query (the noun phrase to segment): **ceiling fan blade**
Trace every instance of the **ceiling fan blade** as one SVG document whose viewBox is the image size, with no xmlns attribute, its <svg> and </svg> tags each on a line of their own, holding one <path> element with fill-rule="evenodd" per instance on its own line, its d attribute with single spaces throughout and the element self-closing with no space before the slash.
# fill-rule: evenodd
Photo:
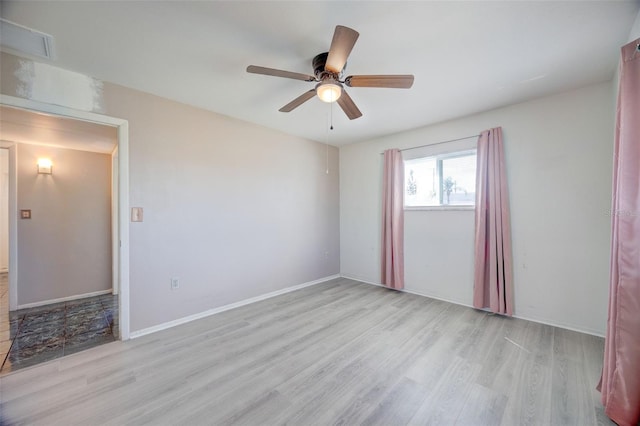
<svg viewBox="0 0 640 426">
<path fill-rule="evenodd" d="M 346 91 L 343 90 L 341 95 L 338 99 L 337 102 L 351 121 L 362 116 L 362 114 Z"/>
<path fill-rule="evenodd" d="M 298 73 L 269 68 L 251 65 L 247 67 L 246 71 L 250 73 L 266 75 L 286 78 L 307 81 L 315 81 L 315 77 L 307 74 Z"/>
<path fill-rule="evenodd" d="M 289 112 L 296 108 L 316 95 L 315 89 L 311 89 L 295 99 L 286 105 L 279 109 L 280 112 Z"/>
<path fill-rule="evenodd" d="M 347 27 L 338 25 L 336 27 L 326 62 L 325 66 L 325 70 L 335 73 L 340 73 L 346 64 L 347 59 L 353 48 L 359 36 L 359 32 Z"/>
<path fill-rule="evenodd" d="M 411 88 L 414 81 L 414 75 L 353 75 L 355 76 L 350 76 L 345 79 L 345 84 L 350 87 L 366 87 L 389 88 Z"/>
</svg>

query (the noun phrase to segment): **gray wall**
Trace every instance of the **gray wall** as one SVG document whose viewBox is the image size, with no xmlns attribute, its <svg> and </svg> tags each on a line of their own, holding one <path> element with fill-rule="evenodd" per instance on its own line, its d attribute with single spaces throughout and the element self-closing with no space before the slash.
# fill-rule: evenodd
<svg viewBox="0 0 640 426">
<path fill-rule="evenodd" d="M 326 145 L 317 143 L 136 91 L 104 83 L 104 103 L 107 114 L 128 119 L 130 134 L 130 204 L 144 208 L 144 222 L 131 224 L 131 322 L 133 331 L 157 324 L 339 273 L 339 198 L 338 151 L 329 146 L 329 174 L 326 173 Z M 181 288 L 175 292 L 170 290 L 170 277 L 180 277 Z"/>
<path fill-rule="evenodd" d="M 18 219 L 18 306 L 112 289 L 111 255 L 111 159 L 111 155 L 34 145 L 17 144 L 18 209 L 31 209 L 32 219 Z M 37 159 L 43 157 L 51 159 L 53 163 L 53 175 L 36 174 Z"/>
<path fill-rule="evenodd" d="M 337 148 L 285 134 L 245 122 L 112 84 L 99 82 L 43 64 L 33 67 L 26 60 L 2 53 L 1 93 L 78 108 L 86 98 L 94 99 L 92 111 L 129 120 L 130 206 L 144 207 L 144 222 L 130 224 L 130 283 L 132 332 L 200 313 L 218 307 L 330 276 L 339 273 L 339 184 Z M 67 82 L 76 81 L 72 90 L 66 90 L 53 102 L 50 93 L 40 93 L 36 81 L 47 81 L 52 85 L 59 74 L 64 74 Z M 170 277 L 180 277 L 180 290 L 170 290 Z M 18 82 L 16 76 L 18 69 L 29 70 Z M 325 173 L 327 148 L 329 173 Z"/>
</svg>

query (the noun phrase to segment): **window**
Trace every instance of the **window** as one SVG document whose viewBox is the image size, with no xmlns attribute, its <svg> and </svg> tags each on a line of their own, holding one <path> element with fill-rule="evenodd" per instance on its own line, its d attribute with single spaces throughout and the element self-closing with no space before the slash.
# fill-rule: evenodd
<svg viewBox="0 0 640 426">
<path fill-rule="evenodd" d="M 406 207 L 453 206 L 473 206 L 475 202 L 476 156 L 476 150 L 470 150 L 429 157 L 419 158 L 405 161 L 405 184 L 404 203 Z"/>
</svg>

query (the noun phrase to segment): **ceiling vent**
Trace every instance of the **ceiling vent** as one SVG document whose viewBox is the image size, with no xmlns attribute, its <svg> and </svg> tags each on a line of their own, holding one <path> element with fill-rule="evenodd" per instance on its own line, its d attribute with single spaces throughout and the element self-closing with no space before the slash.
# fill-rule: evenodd
<svg viewBox="0 0 640 426">
<path fill-rule="evenodd" d="M 36 57 L 50 60 L 54 59 L 53 44 L 53 36 L 20 25 L 2 18 L 0 18 L 0 43 L 3 49 L 12 53 L 25 54 Z"/>
</svg>

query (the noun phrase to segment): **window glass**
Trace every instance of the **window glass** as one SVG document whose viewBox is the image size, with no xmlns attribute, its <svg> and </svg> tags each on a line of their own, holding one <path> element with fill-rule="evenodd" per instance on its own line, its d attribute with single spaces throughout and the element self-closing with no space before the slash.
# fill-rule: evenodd
<svg viewBox="0 0 640 426">
<path fill-rule="evenodd" d="M 474 150 L 429 157 L 419 158 L 405 161 L 405 185 L 404 202 L 406 207 L 437 206 L 471 206 L 475 205 L 476 152 Z"/>
<path fill-rule="evenodd" d="M 440 188 L 437 167 L 437 158 L 429 157 L 431 158 L 422 158 L 411 160 L 405 162 L 405 205 L 410 206 L 436 206 L 440 204 Z"/>
<path fill-rule="evenodd" d="M 445 158 L 442 159 L 442 189 L 443 196 L 442 199 L 442 205 L 475 205 L 475 199 L 476 161 L 476 156 L 474 152 L 472 155 L 468 155 Z"/>
</svg>

